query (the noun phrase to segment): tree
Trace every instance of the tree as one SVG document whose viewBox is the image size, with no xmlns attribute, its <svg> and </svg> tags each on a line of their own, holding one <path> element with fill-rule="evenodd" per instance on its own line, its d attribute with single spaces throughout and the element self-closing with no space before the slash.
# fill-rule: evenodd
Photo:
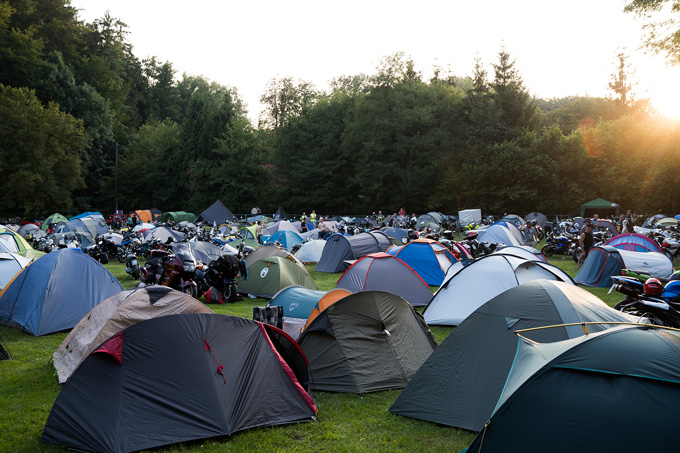
<svg viewBox="0 0 680 453">
<path fill-rule="evenodd" d="M 83 181 L 80 170 L 80 150 L 87 146 L 87 141 L 80 121 L 59 110 L 56 104 L 52 103 L 44 108 L 33 92 L 25 88 L 13 88 L 0 85 L 0 156 L 0 172 L 3 176 L 0 180 L 0 211 L 9 213 L 36 214 L 57 210 L 68 211 L 72 204 L 71 195 L 77 189 L 83 187 Z"/>
<path fill-rule="evenodd" d="M 680 65 L 680 0 L 633 0 L 624 7 L 624 11 L 628 13 L 632 13 L 646 21 L 642 28 L 646 33 L 643 45 L 655 54 L 664 54 L 668 63 L 672 65 Z"/>
<path fill-rule="evenodd" d="M 312 83 L 300 80 L 296 82 L 291 77 L 285 77 L 278 80 L 275 78 L 270 81 L 265 89 L 265 93 L 261 96 L 260 101 L 264 106 L 264 110 L 261 116 L 262 126 L 276 129 L 282 126 L 291 118 L 299 116 L 305 106 L 314 101 L 318 93 L 316 89 Z"/>
</svg>

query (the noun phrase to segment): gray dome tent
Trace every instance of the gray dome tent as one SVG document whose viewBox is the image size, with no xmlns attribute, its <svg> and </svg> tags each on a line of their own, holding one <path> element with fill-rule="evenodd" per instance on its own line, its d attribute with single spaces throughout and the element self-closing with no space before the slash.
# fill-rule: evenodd
<svg viewBox="0 0 680 453">
<path fill-rule="evenodd" d="M 444 340 L 411 380 L 390 409 L 391 413 L 476 431 L 481 430 L 491 414 L 500 395 L 511 367 L 517 346 L 517 336 L 514 331 L 522 329 L 576 322 L 632 322 L 631 317 L 609 307 L 596 297 L 585 290 L 571 284 L 540 279 L 517 286 L 502 293 L 480 307 L 464 321 Z M 579 326 L 538 330 L 526 333 L 527 337 L 539 342 L 553 342 L 584 335 L 583 329 Z M 587 326 L 590 332 L 603 330 L 607 325 Z"/>
<path fill-rule="evenodd" d="M 174 443 L 233 434 L 244 429 L 293 423 L 312 419 L 318 410 L 301 380 L 305 372 L 301 352 L 282 331 L 245 318 L 213 314 L 177 314 L 143 321 L 127 328 L 110 338 L 85 359 L 60 392 L 47 419 L 41 440 L 81 451 L 117 452 L 143 450 Z"/>
<path fill-rule="evenodd" d="M 344 271 L 348 266 L 345 260 L 356 260 L 365 256 L 371 253 L 385 252 L 393 245 L 388 236 L 382 232 L 377 230 L 366 233 L 361 233 L 354 236 L 346 236 L 339 234 L 332 235 L 328 238 L 321 257 L 316 267 L 315 271 L 334 273 Z"/>
<path fill-rule="evenodd" d="M 313 378 L 312 387 L 316 390 L 336 392 L 364 393 L 398 388 L 402 389 L 436 347 L 436 341 L 420 315 L 408 302 L 396 295 L 382 291 L 362 291 L 342 298 L 321 312 L 304 331 L 298 342 L 309 361 Z"/>
</svg>

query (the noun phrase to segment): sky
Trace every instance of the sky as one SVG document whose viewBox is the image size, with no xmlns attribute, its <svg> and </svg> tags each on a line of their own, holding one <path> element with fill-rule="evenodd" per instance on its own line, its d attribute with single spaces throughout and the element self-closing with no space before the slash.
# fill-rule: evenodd
<svg viewBox="0 0 680 453">
<path fill-rule="evenodd" d="M 502 45 L 510 53 L 526 87 L 533 96 L 546 99 L 570 96 L 611 96 L 608 86 L 615 68 L 617 54 L 623 51 L 628 55 L 637 99 L 649 98 L 658 112 L 680 119 L 680 68 L 668 68 L 662 55 L 652 56 L 641 49 L 642 22 L 633 15 L 622 13 L 626 0 L 572 0 L 568 2 L 539 0 L 474 0 L 422 0 L 418 2 L 397 0 L 352 0 L 334 1 L 312 0 L 256 0 L 242 1 L 220 0 L 117 0 L 113 1 L 71 0 L 82 21 L 91 22 L 108 12 L 128 25 L 128 40 L 139 60 L 154 56 L 162 62 L 170 61 L 178 74 L 199 75 L 223 85 L 236 88 L 246 105 L 249 118 L 256 124 L 261 108 L 259 100 L 271 79 L 285 77 L 312 82 L 318 89 L 326 90 L 330 80 L 341 75 L 373 74 L 384 57 L 400 52 L 413 59 L 416 67 L 428 79 L 435 65 L 448 69 L 456 76 L 472 76 L 475 58 L 479 57 L 493 79 L 493 66 Z"/>
</svg>

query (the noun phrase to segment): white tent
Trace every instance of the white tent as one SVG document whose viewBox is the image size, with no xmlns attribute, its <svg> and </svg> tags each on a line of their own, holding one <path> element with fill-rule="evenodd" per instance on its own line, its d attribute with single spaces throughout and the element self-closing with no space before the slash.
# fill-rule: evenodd
<svg viewBox="0 0 680 453">
<path fill-rule="evenodd" d="M 11 280 L 15 276 L 33 260 L 32 258 L 27 258 L 15 253 L 9 253 L 5 252 L 0 254 L 0 290 L 2 290 Z"/>
<path fill-rule="evenodd" d="M 313 240 L 303 243 L 301 247 L 297 251 L 295 255 L 298 259 L 304 263 L 318 263 L 321 257 L 326 240 Z"/>
<path fill-rule="evenodd" d="M 452 266 L 453 270 L 447 274 L 445 280 L 428 305 L 423 315 L 428 325 L 458 325 L 478 308 L 489 300 L 507 290 L 521 284 L 542 278 L 550 280 L 562 281 L 573 284 L 571 277 L 555 266 L 543 262 L 530 260 L 510 255 L 491 254 L 477 260 L 467 266 Z"/>
<path fill-rule="evenodd" d="M 521 239 L 521 234 L 517 228 L 514 225 L 501 223 L 497 223 L 483 229 L 478 229 L 479 233 L 478 240 L 481 242 L 485 242 L 491 244 L 504 244 L 507 246 L 519 246 L 523 245 L 523 241 Z M 514 232 L 510 228 L 514 228 L 519 234 L 520 239 L 519 240 Z"/>
<path fill-rule="evenodd" d="M 667 278 L 673 273 L 673 264 L 667 256 L 658 252 L 641 252 L 617 249 L 624 262 L 627 269 L 639 272 L 647 273 L 658 277 Z"/>
</svg>

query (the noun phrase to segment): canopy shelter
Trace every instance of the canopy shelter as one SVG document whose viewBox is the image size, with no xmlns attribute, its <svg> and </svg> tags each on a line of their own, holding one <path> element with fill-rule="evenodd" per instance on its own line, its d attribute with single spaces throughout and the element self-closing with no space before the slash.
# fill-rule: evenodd
<svg viewBox="0 0 680 453">
<path fill-rule="evenodd" d="M 598 214 L 602 218 L 614 215 L 618 218 L 620 209 L 619 205 L 600 198 L 595 199 L 581 205 L 581 217 L 591 217 L 595 214 Z"/>
<path fill-rule="evenodd" d="M 116 452 L 145 450 L 175 443 L 220 436 L 229 436 L 246 429 L 308 421 L 316 415 L 317 409 L 307 390 L 308 370 L 304 356 L 291 339 L 279 329 L 240 317 L 200 313 L 162 316 L 137 323 L 114 335 L 88 355 L 57 396 L 42 433 L 41 440 L 81 451 Z"/>
<path fill-rule="evenodd" d="M 456 265 L 454 274 L 447 274 L 446 279 L 432 298 L 423 315 L 428 325 L 458 325 L 479 307 L 494 297 L 509 289 L 524 283 L 539 279 L 557 280 L 573 284 L 571 277 L 559 268 L 550 264 L 539 261 L 525 259 L 510 255 L 492 254 L 483 257 L 464 267 Z"/>
<path fill-rule="evenodd" d="M 236 219 L 235 215 L 218 199 L 209 207 L 200 213 L 199 217 L 205 222 L 211 224 L 215 224 L 219 225 L 237 220 Z"/>
<path fill-rule="evenodd" d="M 346 261 L 356 260 L 371 253 L 385 252 L 392 244 L 388 237 L 382 231 L 372 231 L 367 233 L 363 233 L 353 236 L 344 236 L 340 234 L 333 234 L 327 240 L 321 257 L 316 267 L 315 271 L 334 273 L 344 271 L 348 266 Z"/>
<path fill-rule="evenodd" d="M 436 347 L 436 341 L 421 317 L 409 303 L 394 294 L 381 291 L 364 291 L 344 297 L 319 314 L 308 326 L 301 335 L 298 343 L 308 358 L 313 378 L 312 387 L 316 390 L 336 392 L 364 393 L 404 387 L 409 380 Z"/>
<path fill-rule="evenodd" d="M 417 372 L 389 410 L 396 414 L 475 431 L 480 431 L 491 415 L 510 371 L 517 347 L 518 337 L 514 332 L 523 329 L 569 323 L 592 322 L 632 322 L 632 317 L 611 308 L 591 293 L 574 285 L 557 281 L 540 279 L 519 285 L 504 292 L 493 298 L 476 310 L 466 319 L 445 339 Z M 535 330 L 524 334 L 532 340 L 542 342 L 554 342 L 585 335 L 582 326 Z M 588 332 L 597 332 L 608 328 L 606 324 L 588 326 Z"/>
<path fill-rule="evenodd" d="M 489 451 L 548 451 L 558 453 L 586 450 L 596 452 L 631 452 L 651 450 L 660 451 L 677 451 L 677 403 L 680 399 L 680 333 L 673 330 L 643 326 L 624 326 L 545 345 L 520 337 L 513 365 L 504 389 L 488 422 L 469 447 L 468 452 Z M 631 420 L 635 420 L 635 428 L 622 430 Z"/>
<path fill-rule="evenodd" d="M 66 382 L 78 366 L 98 347 L 112 336 L 129 326 L 148 319 L 180 313 L 213 313 L 210 309 L 194 298 L 184 293 L 165 286 L 156 285 L 119 292 L 104 300 L 85 315 L 66 337 L 53 355 L 53 364 L 58 376 L 59 384 Z"/>
<path fill-rule="evenodd" d="M 22 270 L 0 293 L 0 323 L 18 328 L 37 336 L 73 328 L 85 314 L 105 299 L 124 289 L 114 276 L 100 263 L 80 250 L 67 248 L 57 250 L 43 256 Z"/>
<path fill-rule="evenodd" d="M 415 306 L 426 306 L 432 297 L 428 284 L 410 266 L 400 259 L 389 254 L 381 252 L 367 255 L 358 260 L 347 269 L 337 282 L 336 287 L 346 289 L 353 292 L 372 290 L 378 290 L 390 292 L 399 296 Z"/>
</svg>

